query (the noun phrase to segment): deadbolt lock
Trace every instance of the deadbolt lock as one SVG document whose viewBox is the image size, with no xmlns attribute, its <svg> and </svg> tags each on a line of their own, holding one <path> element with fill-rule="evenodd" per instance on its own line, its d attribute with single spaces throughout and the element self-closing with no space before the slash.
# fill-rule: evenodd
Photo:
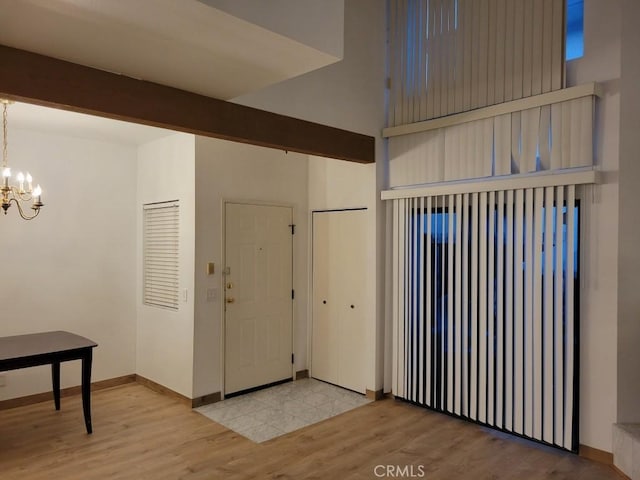
<svg viewBox="0 0 640 480">
<path fill-rule="evenodd" d="M 232 289 L 233 287 L 233 283 L 229 282 L 228 284 L 227 282 L 226 288 L 228 289 Z"/>
</svg>

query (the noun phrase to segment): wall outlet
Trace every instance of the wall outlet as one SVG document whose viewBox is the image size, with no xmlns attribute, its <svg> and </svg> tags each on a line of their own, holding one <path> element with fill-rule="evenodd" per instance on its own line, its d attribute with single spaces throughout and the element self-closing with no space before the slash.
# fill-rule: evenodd
<svg viewBox="0 0 640 480">
<path fill-rule="evenodd" d="M 0 387 L 2 387 L 6 386 L 6 375 L 0 374 Z"/>
<path fill-rule="evenodd" d="M 210 302 L 217 301 L 218 297 L 218 289 L 216 288 L 211 288 L 207 289 L 207 302 Z"/>
</svg>

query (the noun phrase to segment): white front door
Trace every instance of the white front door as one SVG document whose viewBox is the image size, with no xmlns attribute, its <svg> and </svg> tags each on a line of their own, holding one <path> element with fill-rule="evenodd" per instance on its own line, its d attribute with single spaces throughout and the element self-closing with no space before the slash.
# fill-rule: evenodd
<svg viewBox="0 0 640 480">
<path fill-rule="evenodd" d="M 232 203 L 225 203 L 226 228 L 225 249 L 227 273 L 225 277 L 225 393 L 229 394 L 286 379 L 292 377 L 292 248 L 292 208 L 286 207 Z"/>
</svg>

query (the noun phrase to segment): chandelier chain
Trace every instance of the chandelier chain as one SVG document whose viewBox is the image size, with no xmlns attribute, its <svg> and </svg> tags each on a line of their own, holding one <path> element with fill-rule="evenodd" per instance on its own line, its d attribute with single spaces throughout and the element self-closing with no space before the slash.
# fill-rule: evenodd
<svg viewBox="0 0 640 480">
<path fill-rule="evenodd" d="M 6 167 L 8 158 L 7 147 L 8 142 L 7 141 L 7 103 L 3 101 L 3 167 Z"/>
</svg>

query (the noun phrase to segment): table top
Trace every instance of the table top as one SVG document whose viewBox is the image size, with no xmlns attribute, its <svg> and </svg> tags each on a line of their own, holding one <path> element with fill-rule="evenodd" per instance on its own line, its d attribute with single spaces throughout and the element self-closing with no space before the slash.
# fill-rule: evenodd
<svg viewBox="0 0 640 480">
<path fill-rule="evenodd" d="M 39 333 L 4 337 L 0 337 L 0 361 L 5 360 L 21 358 L 37 355 L 49 354 L 79 349 L 97 347 L 96 343 L 84 337 L 71 333 L 63 331 L 52 331 Z"/>
</svg>

